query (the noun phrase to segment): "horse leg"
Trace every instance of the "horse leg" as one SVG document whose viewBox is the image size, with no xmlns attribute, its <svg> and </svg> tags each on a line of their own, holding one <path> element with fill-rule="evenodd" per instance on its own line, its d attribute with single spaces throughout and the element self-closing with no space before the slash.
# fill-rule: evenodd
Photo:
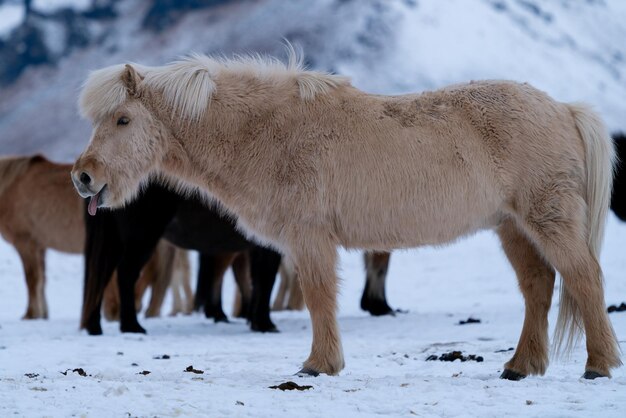
<svg viewBox="0 0 626 418">
<path fill-rule="evenodd" d="M 214 322 L 229 322 L 222 308 L 222 301 L 221 297 L 223 278 L 226 271 L 232 263 L 235 257 L 236 253 L 226 253 L 218 255 L 211 255 L 200 253 L 200 261 L 199 282 L 201 277 L 207 284 L 206 302 L 204 306 L 205 310 L 205 316 L 208 318 L 214 318 Z"/>
<path fill-rule="evenodd" d="M 173 296 L 173 303 L 172 310 L 170 314 L 172 316 L 182 313 L 189 316 L 193 309 L 193 294 L 190 283 L 190 269 L 187 251 L 177 248 L 176 247 L 174 257 L 174 264 L 171 283 L 170 286 Z M 181 288 L 184 293 L 184 301 L 181 293 Z"/>
<path fill-rule="evenodd" d="M 135 305 L 135 309 L 137 313 L 141 313 L 143 306 L 143 298 L 145 294 L 149 287 L 153 287 L 157 279 L 156 279 L 158 268 L 152 257 L 151 257 L 146 266 L 142 269 L 135 285 L 134 293 Z M 153 253 L 153 257 L 155 256 Z"/>
<path fill-rule="evenodd" d="M 242 251 L 236 256 L 232 264 L 233 274 L 238 287 L 238 303 L 235 304 L 233 315 L 238 318 L 249 318 L 252 294 L 252 283 L 250 267 L 250 255 L 248 251 Z"/>
<path fill-rule="evenodd" d="M 133 247 L 133 251 L 127 251 L 120 263 L 117 270 L 120 299 L 120 328 L 121 332 L 138 333 L 146 333 L 146 331 L 139 323 L 137 319 L 137 313 L 135 303 L 135 286 L 143 266 L 144 266 L 150 255 L 150 251 L 155 248 L 151 245 L 146 248 Z"/>
<path fill-rule="evenodd" d="M 196 286 L 196 291 L 194 297 L 194 302 L 193 307 L 194 311 L 199 311 L 206 305 L 207 301 L 207 295 L 211 293 L 210 284 L 210 279 L 206 279 L 207 274 L 207 269 L 208 265 L 209 259 L 205 260 L 205 263 L 202 262 L 202 255 L 203 254 L 199 253 L 199 266 L 197 275 Z M 203 268 L 203 263 L 205 265 Z"/>
<path fill-rule="evenodd" d="M 156 317 L 160 316 L 161 307 L 168 288 L 172 280 L 174 272 L 174 265 L 176 249 L 174 246 L 164 241 L 162 241 L 157 247 L 154 252 L 142 274 L 143 275 L 151 274 L 153 276 L 151 280 L 152 285 L 150 302 L 145 314 L 146 318 Z"/>
<path fill-rule="evenodd" d="M 272 290 L 281 261 L 281 255 L 272 250 L 256 246 L 250 250 L 252 285 L 252 300 L 250 322 L 251 330 L 261 332 L 279 332 L 270 317 L 270 303 Z"/>
<path fill-rule="evenodd" d="M 182 284 L 181 280 L 184 280 L 181 276 L 179 255 L 179 251 L 175 247 L 174 252 L 174 256 L 172 268 L 171 279 L 169 284 L 172 294 L 172 308 L 170 312 L 169 316 L 175 316 L 179 313 L 184 312 L 183 303 L 180 290 L 180 287 Z"/>
<path fill-rule="evenodd" d="M 526 217 L 524 225 L 527 234 L 533 238 L 543 253 L 546 260 L 552 264 L 562 276 L 561 298 L 559 316 L 555 335 L 558 347 L 569 327 L 570 332 L 566 348 L 571 348 L 574 336 L 582 321 L 586 338 L 586 345 L 588 355 L 584 377 L 591 379 L 602 376 L 610 377 L 610 369 L 620 365 L 619 347 L 605 307 L 602 274 L 600 267 L 587 239 L 589 232 L 585 218 L 586 204 L 582 198 L 575 195 L 567 195 L 565 189 L 560 195 L 554 196 L 548 208 L 537 208 Z"/>
<path fill-rule="evenodd" d="M 279 268 L 280 278 L 280 282 L 279 287 L 277 292 L 271 309 L 274 311 L 281 311 L 286 309 L 286 301 L 288 292 L 293 279 L 290 274 L 291 272 L 285 267 L 284 263 L 284 259 Z"/>
<path fill-rule="evenodd" d="M 191 270 L 187 251 L 181 250 L 177 250 L 177 266 L 176 271 L 180 280 L 179 282 L 182 286 L 185 297 L 185 301 L 183 307 L 183 314 L 188 315 L 193 311 L 193 299 L 194 297 L 190 282 Z"/>
<path fill-rule="evenodd" d="M 47 318 L 47 310 L 44 293 L 43 289 L 45 285 L 45 250 L 31 242 L 27 243 L 21 243 L 15 246 L 21 259 L 24 270 L 28 293 L 28 304 L 26 312 L 22 319 L 32 319 Z"/>
<path fill-rule="evenodd" d="M 302 288 L 305 301 L 311 316 L 313 335 L 312 348 L 309 358 L 304 362 L 303 367 L 299 374 L 317 375 L 322 372 L 331 375 L 337 375 L 344 367 L 344 361 L 340 335 L 336 316 L 338 287 L 336 273 L 337 252 L 334 246 L 330 245 L 326 247 L 316 247 L 313 253 L 310 248 L 301 248 L 302 254 L 293 254 L 299 280 Z"/>
<path fill-rule="evenodd" d="M 512 219 L 507 219 L 500 226 L 497 231 L 502 243 L 503 248 L 516 273 L 520 289 L 525 299 L 525 316 L 523 328 L 516 351 L 511 360 L 506 363 L 501 378 L 512 380 L 518 380 L 528 375 L 543 375 L 548 365 L 548 350 L 549 346 L 548 327 L 548 312 L 550 308 L 554 285 L 555 271 L 550 265 L 546 263 L 533 244 L 519 228 Z"/>
<path fill-rule="evenodd" d="M 102 310 L 104 315 L 105 319 L 109 321 L 114 321 L 119 320 L 120 312 L 119 313 L 120 305 L 119 296 L 118 281 L 116 273 L 113 273 L 113 276 L 108 284 L 105 288 L 103 296 Z"/>
<path fill-rule="evenodd" d="M 301 287 L 296 274 L 296 269 L 292 261 L 285 257 L 280 265 L 281 287 L 275 301 L 275 305 L 279 302 L 283 308 L 281 309 L 292 310 L 300 310 L 304 309 L 304 300 Z M 279 296 L 281 291 L 286 291 L 288 293 L 286 305 L 280 301 Z M 285 284 L 285 288 L 283 289 L 283 283 Z"/>
<path fill-rule="evenodd" d="M 292 285 L 290 289 L 289 296 L 287 304 L 287 310 L 303 310 L 305 305 L 302 290 L 298 278 L 293 276 L 292 281 Z"/>
<path fill-rule="evenodd" d="M 361 309 L 368 311 L 372 316 L 391 315 L 395 315 L 394 311 L 387 303 L 385 290 L 386 278 L 390 257 L 390 252 L 365 252 L 364 256 L 366 271 L 366 283 L 361 300 Z"/>
</svg>

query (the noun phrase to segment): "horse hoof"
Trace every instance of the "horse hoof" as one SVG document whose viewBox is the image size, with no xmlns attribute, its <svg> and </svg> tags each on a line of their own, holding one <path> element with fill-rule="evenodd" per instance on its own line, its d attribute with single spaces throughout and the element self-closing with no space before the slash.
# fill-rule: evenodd
<svg viewBox="0 0 626 418">
<path fill-rule="evenodd" d="M 524 379 L 526 376 L 520 373 L 514 371 L 510 369 L 505 369 L 502 373 L 500 377 L 502 379 L 504 379 L 514 381 L 518 381 Z"/>
<path fill-rule="evenodd" d="M 214 319 L 214 323 L 228 323 L 230 322 L 226 316 L 222 316 L 224 317 L 215 317 Z"/>
<path fill-rule="evenodd" d="M 368 301 L 366 303 L 362 302 L 361 307 L 364 310 L 370 313 L 370 315 L 375 316 L 395 315 L 395 311 L 387 304 L 383 302 L 384 303 L 380 303 Z"/>
<path fill-rule="evenodd" d="M 595 371 L 585 371 L 585 372 L 582 377 L 585 379 L 592 380 L 596 379 L 597 378 L 608 377 L 608 376 L 601 374 Z"/>
<path fill-rule="evenodd" d="M 121 327 L 121 332 L 124 333 L 138 333 L 145 334 L 147 333 L 145 329 L 141 326 L 137 324 L 133 326 Z"/>
<path fill-rule="evenodd" d="M 296 373 L 296 376 L 301 377 L 315 377 L 319 376 L 320 373 L 313 369 L 307 367 L 303 367 L 301 370 Z"/>
<path fill-rule="evenodd" d="M 278 333 L 280 332 L 276 327 L 262 328 L 255 327 L 251 327 L 251 331 L 255 332 L 264 333 Z"/>
<path fill-rule="evenodd" d="M 103 333 L 103 331 L 100 325 L 98 324 L 99 325 L 95 326 L 86 327 L 88 334 L 93 336 L 102 335 Z"/>
<path fill-rule="evenodd" d="M 268 333 L 278 333 L 279 331 L 276 326 L 272 323 L 266 324 L 261 324 L 251 323 L 251 330 L 255 332 Z"/>
</svg>

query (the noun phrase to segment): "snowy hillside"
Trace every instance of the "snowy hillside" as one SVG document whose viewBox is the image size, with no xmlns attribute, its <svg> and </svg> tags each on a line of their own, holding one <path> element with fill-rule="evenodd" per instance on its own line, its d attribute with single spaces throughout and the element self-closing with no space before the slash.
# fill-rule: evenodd
<svg viewBox="0 0 626 418">
<path fill-rule="evenodd" d="M 280 0 L 228 0 L 167 2 L 157 1 L 73 0 L 33 1 L 29 13 L 17 0 L 3 0 L 0 8 L 0 154 L 42 151 L 55 159 L 72 160 L 85 144 L 89 134 L 89 124 L 77 119 L 75 105 L 78 88 L 90 69 L 126 61 L 159 64 L 191 51 L 226 53 L 259 51 L 283 55 L 281 41 L 285 38 L 303 47 L 309 66 L 351 76 L 355 85 L 367 91 L 390 94 L 432 89 L 452 83 L 474 79 L 503 78 L 530 82 L 562 101 L 589 101 L 601 112 L 612 130 L 626 129 L 626 2 L 619 0 L 555 0 L 547 1 L 519 0 L 349 0 L 284 1 Z"/>
</svg>

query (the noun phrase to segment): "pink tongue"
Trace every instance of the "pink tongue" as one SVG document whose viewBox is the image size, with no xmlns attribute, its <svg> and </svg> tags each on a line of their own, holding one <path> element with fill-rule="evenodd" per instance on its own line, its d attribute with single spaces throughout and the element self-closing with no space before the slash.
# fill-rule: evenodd
<svg viewBox="0 0 626 418">
<path fill-rule="evenodd" d="M 99 197 L 99 193 L 97 193 L 97 194 L 91 197 L 88 206 L 88 212 L 91 216 L 95 216 L 97 212 L 98 203 Z"/>
</svg>

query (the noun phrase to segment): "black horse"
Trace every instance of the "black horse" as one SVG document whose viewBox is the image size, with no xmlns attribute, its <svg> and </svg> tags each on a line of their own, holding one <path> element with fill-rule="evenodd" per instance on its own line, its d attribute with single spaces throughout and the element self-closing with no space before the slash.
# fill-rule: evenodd
<svg viewBox="0 0 626 418">
<path fill-rule="evenodd" d="M 282 256 L 274 251 L 260 246 L 248 240 L 236 230 L 234 221 L 221 213 L 216 207 L 210 208 L 198 197 L 185 198 L 162 186 L 152 183 L 131 203 L 123 208 L 115 210 L 101 210 L 94 216 L 86 215 L 85 286 L 81 326 L 92 335 L 103 334 L 100 322 L 103 291 L 113 271 L 117 269 L 120 298 L 120 328 L 122 332 L 146 333 L 138 321 L 134 301 L 134 287 L 141 270 L 146 263 L 161 237 L 182 248 L 200 251 L 199 287 L 196 308 L 204 303 L 206 317 L 213 317 L 218 321 L 226 318 L 221 306 L 221 277 L 230 264 L 243 253 L 249 260 L 249 274 L 252 279 L 252 296 L 247 298 L 242 291 L 242 310 L 247 312 L 252 330 L 264 332 L 277 331 L 268 314 L 271 293 Z M 247 266 L 234 262 L 233 268 L 241 290 L 246 285 L 240 281 L 245 275 L 240 271 Z"/>
<path fill-rule="evenodd" d="M 385 293 L 386 279 L 390 257 L 390 253 L 386 252 L 370 253 L 365 254 L 366 282 L 365 287 L 361 301 L 361 308 L 375 316 L 393 314 L 397 312 L 388 305 Z M 618 160 L 616 166 L 610 208 L 620 220 L 626 222 L 626 134 L 622 133 L 614 133 L 613 139 Z"/>
</svg>

